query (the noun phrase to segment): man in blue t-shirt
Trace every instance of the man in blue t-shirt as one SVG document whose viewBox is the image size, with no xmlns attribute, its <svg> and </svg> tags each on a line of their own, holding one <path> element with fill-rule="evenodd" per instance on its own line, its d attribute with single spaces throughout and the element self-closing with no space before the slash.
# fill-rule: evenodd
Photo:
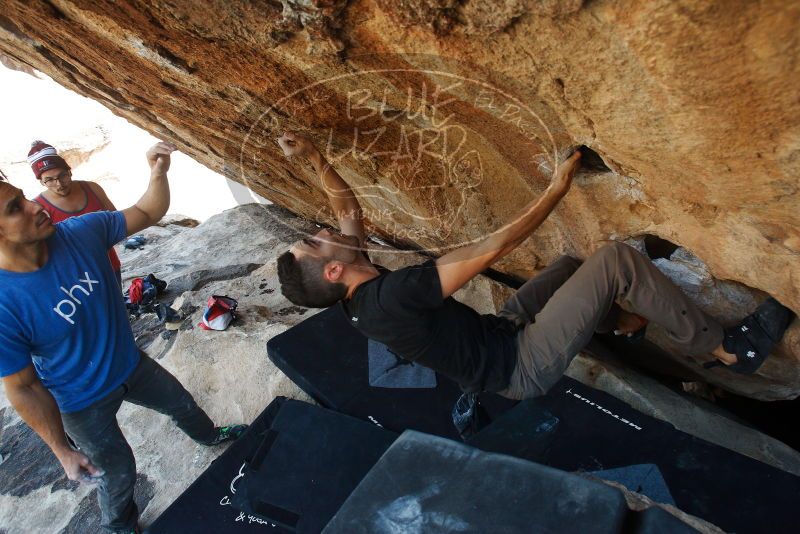
<svg viewBox="0 0 800 534">
<path fill-rule="evenodd" d="M 42 437 L 61 463 L 70 480 L 98 481 L 98 495 L 104 528 L 114 532 L 138 532 L 138 511 L 132 497 L 137 473 L 133 454 L 117 423 L 116 414 L 123 400 L 148 407 L 170 416 L 185 433 L 203 445 L 214 445 L 241 435 L 245 425 L 216 427 L 176 378 L 143 353 L 136 346 L 114 272 L 108 261 L 107 250 L 119 241 L 156 223 L 167 211 L 170 198 L 167 176 L 173 144 L 160 142 L 146 153 L 151 172 L 148 189 L 137 203 L 124 211 L 90 213 L 55 225 L 39 204 L 25 199 L 20 189 L 0 180 L 0 325 L 0 372 L 7 397 L 22 419 Z M 80 448 L 75 451 L 66 440 L 65 431 Z"/>
</svg>

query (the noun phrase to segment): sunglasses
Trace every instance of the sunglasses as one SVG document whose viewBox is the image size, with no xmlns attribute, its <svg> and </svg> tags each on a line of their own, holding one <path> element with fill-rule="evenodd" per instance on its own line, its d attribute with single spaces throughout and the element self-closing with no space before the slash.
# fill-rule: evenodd
<svg viewBox="0 0 800 534">
<path fill-rule="evenodd" d="M 57 176 L 46 179 L 42 182 L 44 185 L 49 187 L 57 181 L 61 183 L 65 182 L 69 178 L 71 178 L 71 172 L 67 170 L 60 172 Z"/>
</svg>

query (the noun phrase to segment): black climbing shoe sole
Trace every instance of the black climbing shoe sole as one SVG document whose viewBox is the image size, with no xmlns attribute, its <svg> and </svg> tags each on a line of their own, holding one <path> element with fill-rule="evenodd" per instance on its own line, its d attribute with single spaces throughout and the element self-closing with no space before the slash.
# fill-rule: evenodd
<svg viewBox="0 0 800 534">
<path fill-rule="evenodd" d="M 725 329 L 723 344 L 724 351 L 737 355 L 737 363 L 726 367 L 732 371 L 744 374 L 752 374 L 760 367 L 783 336 L 794 316 L 793 312 L 774 299 L 770 297 L 756 309 L 754 313 L 744 318 L 738 325 Z M 705 367 L 717 366 L 713 364 Z"/>
</svg>

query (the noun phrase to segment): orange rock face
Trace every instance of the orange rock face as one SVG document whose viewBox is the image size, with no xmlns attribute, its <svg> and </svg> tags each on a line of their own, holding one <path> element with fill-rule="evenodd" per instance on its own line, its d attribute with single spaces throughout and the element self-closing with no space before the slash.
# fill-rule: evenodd
<svg viewBox="0 0 800 534">
<path fill-rule="evenodd" d="M 285 129 L 303 130 L 313 137 L 361 197 L 374 232 L 394 242 L 439 252 L 485 236 L 546 187 L 556 158 L 583 144 L 598 152 L 608 169 L 581 173 L 563 203 L 537 233 L 497 267 L 503 271 L 527 278 L 562 252 L 584 257 L 606 240 L 654 234 L 686 249 L 705 263 L 710 279 L 740 283 L 745 293 L 766 292 L 800 312 L 800 103 L 796 84 L 800 76 L 800 3 L 776 0 L 715 2 L 538 0 L 300 0 L 164 2 L 10 1 L 0 16 L 0 52 L 40 70 L 157 135 L 175 142 L 185 153 L 269 199 L 307 217 L 330 221 L 324 195 L 310 167 L 284 159 L 274 140 Z M 757 398 L 789 398 L 800 394 L 800 335 L 796 324 L 774 359 L 757 376 L 742 380 L 723 370 L 705 374 L 705 379 Z"/>
</svg>

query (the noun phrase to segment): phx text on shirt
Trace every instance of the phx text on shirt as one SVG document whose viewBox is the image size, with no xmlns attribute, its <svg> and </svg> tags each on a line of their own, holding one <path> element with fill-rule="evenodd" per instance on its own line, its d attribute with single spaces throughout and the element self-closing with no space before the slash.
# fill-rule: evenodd
<svg viewBox="0 0 800 534">
<path fill-rule="evenodd" d="M 78 297 L 82 292 L 84 297 L 90 297 L 94 290 L 94 285 L 100 285 L 99 280 L 93 280 L 88 271 L 84 271 L 84 278 L 78 278 L 78 284 L 74 285 L 68 290 L 61 285 L 60 290 L 70 298 L 61 300 L 53 309 L 58 315 L 72 325 L 75 324 L 72 317 L 77 310 L 76 305 L 82 305 L 82 301 Z M 67 305 L 68 312 L 63 309 Z"/>
</svg>

